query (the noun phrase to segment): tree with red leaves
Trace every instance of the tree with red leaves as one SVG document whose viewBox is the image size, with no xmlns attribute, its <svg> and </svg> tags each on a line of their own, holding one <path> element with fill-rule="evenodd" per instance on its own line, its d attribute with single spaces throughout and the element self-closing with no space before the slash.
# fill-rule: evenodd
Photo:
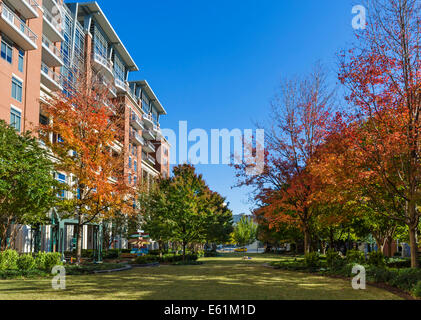
<svg viewBox="0 0 421 320">
<path fill-rule="evenodd" d="M 134 188 L 128 185 L 124 170 L 125 150 L 118 150 L 115 144 L 122 140 L 124 127 L 123 120 L 119 112 L 119 105 L 109 100 L 109 88 L 105 87 L 99 82 L 80 78 L 76 84 L 76 89 L 69 88 L 66 94 L 58 92 L 42 104 L 42 109 L 49 119 L 48 123 L 41 126 L 40 134 L 45 144 L 56 157 L 55 170 L 65 173 L 69 178 L 67 182 L 69 186 L 68 195 L 64 196 L 58 208 L 60 215 L 77 218 L 77 263 L 80 264 L 82 245 L 82 232 L 83 226 L 93 222 L 99 222 L 105 218 L 109 218 L 121 213 L 130 215 L 134 213 Z"/>
<path fill-rule="evenodd" d="M 270 226 L 274 228 L 278 225 L 284 223 L 293 224 L 300 227 L 304 235 L 304 245 L 306 254 L 311 251 L 311 231 L 315 218 L 318 214 L 317 203 L 314 197 L 320 185 L 318 179 L 308 171 L 308 165 L 318 147 L 324 143 L 325 138 L 331 118 L 330 112 L 332 97 L 332 92 L 328 90 L 326 83 L 326 75 L 319 64 L 310 75 L 302 79 L 285 80 L 281 83 L 280 92 L 272 105 L 272 111 L 270 116 L 272 123 L 266 131 L 265 166 L 262 174 L 252 176 L 247 173 L 248 166 L 247 162 L 235 166 L 239 180 L 238 186 L 248 185 L 254 188 L 255 199 L 260 205 L 256 213 L 260 215 L 263 213 Z"/>
<path fill-rule="evenodd" d="M 419 0 L 376 0 L 370 2 L 369 10 L 370 14 L 367 28 L 357 35 L 358 46 L 342 55 L 339 79 L 349 89 L 348 102 L 356 107 L 350 119 L 354 124 L 352 131 L 352 147 L 355 151 L 353 160 L 356 165 L 362 167 L 368 163 L 363 174 L 380 184 L 390 194 L 396 209 L 388 212 L 390 217 L 406 224 L 409 231 L 411 251 L 411 264 L 414 268 L 418 266 L 417 256 L 418 250 L 417 232 L 421 214 L 420 206 L 421 200 L 421 77 L 421 13 Z"/>
</svg>

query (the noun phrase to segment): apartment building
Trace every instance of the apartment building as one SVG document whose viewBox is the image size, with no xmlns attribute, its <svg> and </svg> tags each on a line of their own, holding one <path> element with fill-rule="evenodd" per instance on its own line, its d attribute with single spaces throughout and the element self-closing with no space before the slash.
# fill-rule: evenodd
<svg viewBox="0 0 421 320">
<path fill-rule="evenodd" d="M 32 129 L 49 120 L 40 108 L 40 101 L 57 92 L 64 92 L 75 83 L 76 76 L 81 69 L 90 76 L 95 76 L 110 88 L 110 98 L 124 105 L 125 135 L 123 141 L 116 141 L 116 151 L 126 150 L 126 158 L 127 183 L 134 187 L 142 181 L 149 183 L 159 175 L 169 176 L 169 157 L 170 145 L 162 135 L 160 127 L 160 118 L 167 113 L 156 95 L 146 80 L 136 81 L 129 81 L 129 73 L 139 71 L 138 67 L 99 6 L 97 2 L 62 2 L 62 0 L 0 0 L 0 28 L 1 46 L 0 69 L 0 119 L 6 120 L 20 132 Z M 56 249 L 52 226 L 45 226 L 35 232 L 25 225 L 17 241 L 19 250 L 25 252 L 33 249 L 34 232 L 42 233 L 37 235 L 41 240 L 41 250 L 50 251 Z M 92 247 L 94 231 L 85 226 L 83 243 L 85 248 Z M 69 249 L 73 236 L 72 225 L 68 225 L 63 240 L 65 249 Z M 58 180 L 69 181 L 65 172 L 55 174 Z M 122 238 L 118 246 L 124 246 Z"/>
</svg>

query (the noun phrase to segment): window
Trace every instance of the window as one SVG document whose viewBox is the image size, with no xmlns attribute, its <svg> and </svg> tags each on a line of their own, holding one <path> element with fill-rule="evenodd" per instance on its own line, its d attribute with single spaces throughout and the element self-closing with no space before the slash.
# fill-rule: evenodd
<svg viewBox="0 0 421 320">
<path fill-rule="evenodd" d="M 131 173 L 129 173 L 128 178 L 129 185 L 131 185 L 132 181 L 132 177 Z"/>
<path fill-rule="evenodd" d="M 65 184 L 66 182 L 66 175 L 59 173 L 57 174 L 56 175 L 56 180 L 60 182 L 61 183 Z M 58 197 L 62 199 L 64 199 L 66 194 L 65 191 L 66 190 L 60 190 L 57 195 L 57 197 Z"/>
<path fill-rule="evenodd" d="M 137 178 L 138 177 L 134 176 L 134 185 L 138 184 L 137 183 Z"/>
<path fill-rule="evenodd" d="M 132 166 L 132 159 L 133 158 L 129 157 L 129 162 L 128 165 L 130 169 Z"/>
<path fill-rule="evenodd" d="M 3 40 L 1 42 L 1 57 L 9 63 L 11 64 L 12 62 L 13 51 L 13 47 L 9 44 Z"/>
<path fill-rule="evenodd" d="M 12 98 L 20 102 L 22 102 L 22 82 L 19 80 L 13 77 L 12 80 Z"/>
<path fill-rule="evenodd" d="M 134 146 L 132 148 L 132 154 L 134 157 L 137 153 L 137 148 L 138 147 Z"/>
<path fill-rule="evenodd" d="M 115 55 L 114 62 L 114 70 L 115 78 L 121 80 L 121 81 L 125 81 L 125 68 L 123 63 L 121 60 L 118 56 L 119 55 Z"/>
<path fill-rule="evenodd" d="M 12 127 L 16 129 L 16 131 L 20 132 L 21 130 L 21 112 L 12 107 L 11 109 L 11 113 L 10 124 Z"/>
<path fill-rule="evenodd" d="M 20 72 L 24 72 L 24 55 L 25 55 L 24 51 L 20 50 L 19 49 L 18 64 L 18 69 Z"/>
<path fill-rule="evenodd" d="M 134 164 L 134 171 L 137 172 L 137 162 L 135 159 Z"/>
<path fill-rule="evenodd" d="M 94 35 L 94 52 L 98 54 L 104 58 L 107 59 L 108 48 L 108 44 L 101 32 L 96 27 Z"/>
</svg>

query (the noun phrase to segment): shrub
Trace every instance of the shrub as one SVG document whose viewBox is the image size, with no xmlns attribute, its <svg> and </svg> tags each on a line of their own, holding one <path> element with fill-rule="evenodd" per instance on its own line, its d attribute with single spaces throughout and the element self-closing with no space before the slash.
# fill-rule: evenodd
<svg viewBox="0 0 421 320">
<path fill-rule="evenodd" d="M 416 285 L 414 287 L 413 291 L 413 295 L 416 297 L 421 298 L 421 281 L 418 281 Z"/>
<path fill-rule="evenodd" d="M 410 268 L 411 266 L 411 261 L 410 259 L 398 258 L 391 258 L 386 262 L 388 267 L 393 268 Z"/>
<path fill-rule="evenodd" d="M 355 263 L 362 264 L 366 261 L 365 260 L 364 252 L 357 250 L 348 250 L 346 255 L 346 259 L 347 263 Z"/>
<path fill-rule="evenodd" d="M 0 270 L 15 270 L 18 268 L 17 263 L 19 256 L 19 254 L 14 250 L 9 249 L 1 253 L 0 258 Z"/>
<path fill-rule="evenodd" d="M 33 255 L 20 255 L 17 261 L 17 266 L 19 270 L 24 271 L 28 271 L 34 269 L 35 265 L 35 259 L 31 256 Z"/>
<path fill-rule="evenodd" d="M 389 283 L 395 276 L 396 278 L 396 271 L 389 270 L 383 267 L 372 266 L 368 268 L 367 273 L 367 279 L 370 281 L 384 283 Z"/>
<path fill-rule="evenodd" d="M 110 249 L 104 252 L 103 253 L 103 259 L 117 259 L 119 256 L 119 250 L 117 249 Z"/>
<path fill-rule="evenodd" d="M 419 269 L 401 269 L 396 272 L 396 274 L 389 282 L 391 285 L 407 291 L 412 291 L 412 290 L 419 281 L 421 281 L 421 270 Z"/>
<path fill-rule="evenodd" d="M 205 257 L 217 257 L 218 255 L 216 251 L 205 251 L 204 256 Z"/>
<path fill-rule="evenodd" d="M 311 269 L 315 269 L 319 267 L 320 267 L 320 255 L 316 252 L 309 252 L 311 253 L 307 253 L 304 257 L 304 262 L 305 266 Z"/>
<path fill-rule="evenodd" d="M 326 254 L 326 258 L 327 264 L 330 268 L 335 270 L 341 268 L 344 264 L 344 259 L 340 256 L 339 252 L 336 251 L 332 249 L 329 249 Z"/>
<path fill-rule="evenodd" d="M 386 265 L 386 261 L 385 257 L 382 252 L 376 251 L 378 252 L 370 252 L 369 255 L 368 260 L 368 264 L 371 265 L 379 267 L 383 267 Z"/>
<path fill-rule="evenodd" d="M 147 264 L 155 263 L 159 261 L 159 257 L 154 255 L 148 255 L 144 256 L 140 256 L 135 259 L 134 264 L 144 265 Z"/>
<path fill-rule="evenodd" d="M 42 270 L 49 272 L 51 272 L 52 268 L 57 265 L 62 265 L 61 258 L 61 254 L 59 253 L 53 253 L 39 252 L 36 257 L 35 262 L 37 269 Z"/>
</svg>

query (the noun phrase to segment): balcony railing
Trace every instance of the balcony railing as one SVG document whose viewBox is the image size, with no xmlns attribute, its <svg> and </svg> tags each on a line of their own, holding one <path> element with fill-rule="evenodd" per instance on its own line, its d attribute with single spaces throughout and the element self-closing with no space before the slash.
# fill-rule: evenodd
<svg viewBox="0 0 421 320">
<path fill-rule="evenodd" d="M 54 28 L 56 28 L 61 34 L 61 27 L 59 19 L 53 17 L 53 16 L 46 7 L 43 6 L 44 14 L 44 16 L 48 22 L 50 22 Z M 61 17 L 60 18 L 61 20 Z"/>
<path fill-rule="evenodd" d="M 15 26 L 20 32 L 28 38 L 35 43 L 37 39 L 37 35 L 19 18 L 16 14 L 3 3 L 0 3 L 0 7 L 1 13 L 2 18 L 6 20 L 11 24 Z"/>
<path fill-rule="evenodd" d="M 127 92 L 129 91 L 129 87 L 127 83 L 126 82 L 121 80 L 121 79 L 116 78 L 115 80 L 115 84 L 117 88 L 123 90 L 121 91 Z"/>
<path fill-rule="evenodd" d="M 150 152 L 155 152 L 156 150 L 155 146 L 150 142 L 147 142 L 148 147 L 153 151 Z"/>
<path fill-rule="evenodd" d="M 147 160 L 154 165 L 156 164 L 154 163 L 156 163 L 154 158 L 152 156 L 148 155 L 147 156 Z"/>
<path fill-rule="evenodd" d="M 144 130 L 144 128 L 140 118 L 134 113 L 132 113 L 131 118 L 131 123 L 133 127 L 134 127 L 138 130 Z"/>
<path fill-rule="evenodd" d="M 62 88 L 62 77 L 60 74 L 56 73 L 51 69 L 43 62 L 41 64 L 41 71 L 49 80 L 53 82 L 56 88 L 52 88 L 54 89 L 58 89 Z"/>
<path fill-rule="evenodd" d="M 61 58 L 61 53 L 59 49 L 45 36 L 43 34 L 42 39 L 42 43 L 51 51 L 58 57 Z"/>
<path fill-rule="evenodd" d="M 130 133 L 130 137 L 133 141 L 135 143 L 138 145 L 144 145 L 145 142 L 143 138 L 138 134 L 139 133 L 135 131 L 131 131 Z"/>
<path fill-rule="evenodd" d="M 111 71 L 112 71 L 113 67 L 113 65 L 112 61 L 111 61 L 99 54 L 95 52 L 92 55 L 92 56 L 94 60 L 102 65 Z"/>
</svg>

